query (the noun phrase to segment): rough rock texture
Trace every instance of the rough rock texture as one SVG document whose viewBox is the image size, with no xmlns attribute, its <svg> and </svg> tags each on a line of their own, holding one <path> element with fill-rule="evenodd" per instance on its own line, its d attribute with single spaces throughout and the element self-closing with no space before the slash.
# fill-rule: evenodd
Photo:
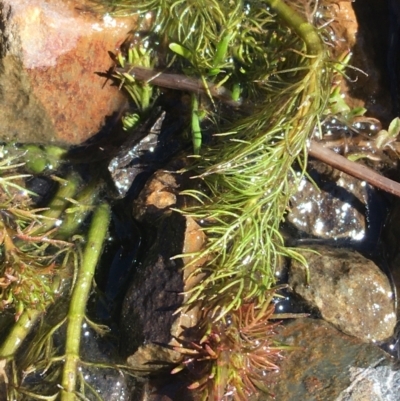
<svg viewBox="0 0 400 401">
<path fill-rule="evenodd" d="M 104 123 L 104 118 L 120 108 L 125 101 L 123 95 L 95 72 L 106 72 L 113 64 L 108 52 L 113 51 L 120 45 L 134 25 L 133 19 L 115 19 L 108 16 L 103 17 L 79 10 L 84 5 L 82 0 L 1 0 L 0 8 L 0 138 L 4 140 L 17 140 L 23 142 L 67 142 L 73 144 L 80 143 L 98 131 Z"/>
<path fill-rule="evenodd" d="M 289 284 L 295 292 L 320 311 L 322 317 L 342 331 L 368 342 L 383 341 L 389 338 L 393 333 L 396 321 L 392 290 L 388 279 L 373 262 L 365 258 L 357 252 L 345 249 L 334 249 L 322 246 L 312 247 L 319 253 L 305 252 L 310 270 L 310 282 L 306 284 L 306 271 L 304 267 L 294 260 L 290 269 Z"/>
<path fill-rule="evenodd" d="M 168 211 L 168 208 L 176 204 L 179 185 L 175 177 L 171 173 L 163 171 L 157 171 L 149 181 L 148 181 L 135 202 L 133 214 L 140 221 L 145 219 L 149 219 L 149 215 L 154 215 L 157 219 L 164 211 Z"/>
<path fill-rule="evenodd" d="M 397 290 L 397 294 L 399 294 L 400 288 L 400 223 L 400 198 L 393 199 L 391 211 L 387 220 L 383 234 L 383 241 L 385 248 L 387 260 L 394 284 Z M 394 349 L 397 353 L 397 356 L 400 360 L 400 323 L 399 321 L 395 334 L 396 340 Z M 400 306 L 398 301 L 397 304 L 397 315 L 400 316 Z"/>
<path fill-rule="evenodd" d="M 123 351 L 129 354 L 134 352 L 140 345 L 140 350 L 128 358 L 128 364 L 134 366 L 158 361 L 161 363 L 169 358 L 173 360 L 179 357 L 165 347 L 171 340 L 171 327 L 176 318 L 173 314 L 177 308 L 181 306 L 183 299 L 181 293 L 184 287 L 181 269 L 183 264 L 181 260 L 170 260 L 182 251 L 185 228 L 185 218 L 174 212 L 172 215 L 163 219 L 157 230 L 158 234 L 155 244 L 149 251 L 149 255 L 144 262 L 132 285 L 126 294 L 121 315 L 121 320 L 124 343 L 128 345 Z"/>
<path fill-rule="evenodd" d="M 278 372 L 269 374 L 266 381 L 271 394 L 275 395 L 275 400 L 294 401 L 333 401 L 349 386 L 352 379 L 352 369 L 364 369 L 370 367 L 386 366 L 390 364 L 390 359 L 382 350 L 372 344 L 367 344 L 354 337 L 348 336 L 340 332 L 328 323 L 321 320 L 307 319 L 297 319 L 282 327 L 278 334 L 277 339 L 285 344 L 299 348 L 285 353 Z M 264 397 L 260 400 L 271 400 L 271 397 Z"/>
<path fill-rule="evenodd" d="M 177 340 L 182 334 L 185 328 L 193 327 L 197 322 L 197 308 L 183 308 L 179 313 L 175 314 L 176 310 L 181 307 L 185 299 L 181 293 L 191 288 L 201 277 L 197 276 L 188 280 L 188 275 L 197 265 L 182 269 L 190 261 L 190 257 L 170 259 L 178 254 L 196 252 L 203 247 L 205 238 L 196 222 L 190 218 L 186 218 L 179 213 L 170 211 L 170 207 L 176 207 L 178 196 L 177 190 L 181 187 L 183 176 L 162 171 L 157 171 L 145 186 L 134 206 L 134 216 L 144 224 L 151 225 L 156 232 L 156 239 L 125 297 L 121 316 L 122 336 L 127 347 L 122 351 L 128 356 L 127 363 L 136 368 L 148 370 L 156 370 L 163 367 L 169 363 L 175 363 L 181 359 L 182 355 L 170 348 L 180 344 Z"/>
<path fill-rule="evenodd" d="M 375 401 L 379 400 L 390 401 L 396 401 L 399 399 L 400 389 L 400 370 L 394 370 L 389 366 L 378 366 L 380 367 L 356 368 L 350 368 L 351 383 L 348 388 L 342 391 L 338 398 L 334 401 Z"/>
</svg>

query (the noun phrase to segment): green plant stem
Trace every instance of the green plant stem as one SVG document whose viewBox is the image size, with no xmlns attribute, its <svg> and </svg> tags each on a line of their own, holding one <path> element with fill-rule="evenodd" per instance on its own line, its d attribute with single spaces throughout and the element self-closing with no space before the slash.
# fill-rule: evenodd
<svg viewBox="0 0 400 401">
<path fill-rule="evenodd" d="M 85 187 L 82 191 L 78 193 L 75 200 L 77 205 L 74 211 L 70 213 L 66 213 L 62 223 L 57 233 L 57 238 L 60 239 L 67 240 L 76 233 L 80 225 L 91 211 L 93 206 L 98 198 L 100 191 L 102 187 L 98 180 L 94 179 L 90 184 Z"/>
<path fill-rule="evenodd" d="M 191 96 L 192 110 L 192 119 L 191 124 L 192 134 L 192 138 L 194 154 L 197 155 L 199 154 L 202 142 L 202 136 L 200 124 L 199 109 L 198 99 L 197 94 L 192 94 Z"/>
<path fill-rule="evenodd" d="M 13 326 L 10 332 L 0 348 L 0 357 L 11 357 L 17 350 L 36 323 L 50 304 L 41 309 L 36 310 L 28 309 L 24 311 L 18 320 Z M 90 211 L 98 196 L 101 187 L 97 181 L 87 186 L 77 197 L 77 202 L 84 204 L 86 207 L 68 215 L 64 219 L 62 224 L 55 238 L 63 240 L 68 239 L 77 231 L 79 225 L 84 219 Z M 60 211 L 64 210 L 69 201 L 64 196 L 74 196 L 79 182 L 78 176 L 73 173 L 69 178 L 56 194 L 54 202 L 51 201 L 49 207 L 55 203 Z M 47 231 L 55 222 L 51 222 L 45 226 L 40 227 L 37 232 L 39 234 Z"/>
<path fill-rule="evenodd" d="M 145 83 L 143 86 L 142 90 L 141 99 L 141 110 L 145 112 L 148 111 L 150 104 L 152 92 L 152 88 L 150 84 L 149 83 Z"/>
<path fill-rule="evenodd" d="M 66 149 L 51 145 L 43 147 L 39 146 L 35 144 L 28 144 L 21 147 L 25 152 L 23 157 L 25 161 L 25 167 L 27 171 L 36 174 L 41 174 L 47 170 L 51 170 L 53 171 L 57 170 L 67 152 Z"/>
<path fill-rule="evenodd" d="M 82 263 L 72 295 L 68 313 L 68 318 L 65 351 L 65 363 L 63 368 L 61 401 L 71 401 L 75 400 L 75 394 L 78 376 L 78 366 L 79 360 L 82 325 L 85 315 L 85 311 L 96 266 L 99 259 L 106 236 L 110 217 L 110 208 L 108 204 L 104 203 L 97 207 L 94 213 L 88 235 L 86 245 L 84 251 Z"/>
<path fill-rule="evenodd" d="M 56 222 L 64 211 L 69 203 L 69 198 L 73 198 L 77 191 L 78 187 L 81 182 L 79 175 L 75 173 L 72 173 L 67 176 L 67 178 L 62 180 L 58 190 L 55 195 L 47 206 L 48 210 L 46 210 L 41 214 L 46 218 L 41 221 L 40 227 L 30 235 L 36 235 L 47 232 L 55 226 Z"/>
<path fill-rule="evenodd" d="M 319 35 L 313 25 L 305 21 L 304 18 L 295 11 L 281 0 L 265 0 L 265 4 L 266 3 L 276 12 L 277 16 L 283 20 L 306 44 L 309 55 L 320 55 L 321 52 L 323 52 L 323 44 Z"/>
<path fill-rule="evenodd" d="M 15 353 L 26 337 L 43 314 L 43 310 L 47 308 L 48 304 L 45 308 L 36 310 L 30 309 L 25 310 L 14 324 L 10 332 L 0 348 L 0 357 L 12 357 Z M 65 183 L 61 185 L 55 196 L 48 206 L 50 209 L 44 212 L 43 215 L 55 219 L 59 218 L 69 201 L 65 198 L 74 196 L 77 188 L 80 181 L 78 175 L 74 174 L 70 174 L 65 181 Z M 54 226 L 55 220 L 43 219 L 40 226 L 38 228 L 32 235 L 37 235 L 46 232 Z M 57 209 L 54 213 L 52 210 L 53 207 Z"/>
<path fill-rule="evenodd" d="M 14 323 L 10 332 L 0 348 L 0 358 L 12 358 L 19 347 L 36 323 L 43 314 L 43 310 L 34 310 L 30 309 L 24 311 L 19 318 L 18 321 Z"/>
</svg>

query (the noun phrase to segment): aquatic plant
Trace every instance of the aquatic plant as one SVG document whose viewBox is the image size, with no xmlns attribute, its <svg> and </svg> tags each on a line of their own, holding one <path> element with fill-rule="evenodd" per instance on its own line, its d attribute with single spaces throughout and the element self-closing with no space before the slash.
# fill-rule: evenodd
<svg viewBox="0 0 400 401">
<path fill-rule="evenodd" d="M 307 140 L 311 137 L 329 98 L 332 65 L 318 31 L 282 1 L 270 1 L 249 3 L 207 0 L 200 2 L 170 1 L 111 2 L 118 10 L 138 12 L 143 21 L 151 15 L 152 27 L 148 36 L 161 45 L 166 42 L 164 65 L 201 79 L 207 91 L 209 80 L 235 93 L 240 84 L 243 105 L 251 105 L 253 113 L 249 116 L 239 108 L 236 113 L 216 115 L 211 111 L 205 111 L 207 116 L 216 120 L 220 131 L 209 145 L 203 147 L 201 158 L 194 165 L 198 178 L 207 185 L 208 191 L 183 191 L 187 195 L 193 195 L 202 205 L 183 211 L 203 224 L 208 238 L 207 247 L 195 257 L 200 259 L 209 254 L 209 262 L 193 274 L 207 274 L 206 278 L 192 291 L 189 303 L 207 299 L 207 304 L 214 303 L 214 316 L 221 317 L 232 309 L 237 309 L 244 302 L 256 299 L 262 304 L 265 292 L 274 285 L 274 269 L 286 255 L 306 263 L 303 257 L 284 245 L 279 229 L 291 195 L 296 187 L 292 165 L 296 161 L 305 166 Z M 193 127 L 199 127 L 197 117 L 199 105 L 205 101 L 194 94 L 192 100 L 194 119 Z M 194 153 L 200 149 L 197 142 Z"/>
<path fill-rule="evenodd" d="M 56 261 L 63 252 L 67 252 L 73 244 L 53 237 L 56 229 L 56 217 L 46 216 L 45 209 L 34 209 L 31 198 L 34 194 L 24 189 L 24 180 L 29 175 L 18 173 L 18 168 L 22 166 L 18 161 L 18 156 L 7 155 L 8 151 L 2 148 L 2 156 L 0 162 L 1 175 L 0 180 L 0 252 L 1 256 L 0 273 L 0 310 L 9 309 L 14 311 L 15 320 L 19 319 L 22 313 L 27 309 L 35 309 L 43 312 L 48 304 L 52 302 L 60 284 L 57 278 L 60 267 Z M 48 252 L 51 246 L 52 251 Z"/>
<path fill-rule="evenodd" d="M 320 131 L 321 122 L 326 116 L 339 113 L 347 120 L 355 116 L 340 99 L 332 75 L 345 63 L 332 61 L 326 45 L 327 36 L 314 26 L 316 8 L 308 7 L 305 18 L 298 13 L 299 3 L 295 2 L 290 6 L 281 0 L 232 1 L 202 0 L 98 0 L 116 12 L 138 13 L 141 32 L 131 35 L 115 58 L 117 65 L 113 73 L 130 95 L 135 105 L 134 112 L 124 117 L 124 126 L 128 130 L 136 126 L 154 104 L 158 95 L 157 85 L 190 92 L 191 115 L 187 130 L 192 133 L 194 155 L 190 169 L 201 190 L 186 190 L 181 194 L 192 196 L 197 204 L 180 212 L 197 220 L 207 235 L 207 244 L 203 250 L 191 256 L 191 265 L 197 268 L 192 274 L 203 278 L 186 294 L 188 305 L 201 306 L 202 313 L 195 338 L 190 340 L 180 339 L 183 362 L 173 372 L 186 368 L 193 376 L 192 389 L 197 389 L 204 399 L 221 400 L 228 397 L 243 401 L 261 391 L 269 393 L 265 381 L 265 373 L 275 369 L 285 347 L 274 342 L 273 337 L 275 326 L 272 301 L 275 284 L 275 270 L 286 257 L 298 259 L 306 265 L 304 257 L 286 245 L 278 229 L 289 207 L 289 201 L 306 167 L 309 140 Z M 94 272 L 106 236 L 109 217 L 109 206 L 105 203 L 95 206 L 98 195 L 98 181 L 93 182 L 77 195 L 78 179 L 74 173 L 60 181 L 60 189 L 46 210 L 36 210 L 19 199 L 19 208 L 11 207 L 24 187 L 18 183 L 25 175 L 0 174 L 0 186 L 4 187 L 6 200 L 0 208 L 0 243 L 4 265 L 0 286 L 4 309 L 15 307 L 17 320 L 0 348 L 0 369 L 5 369 L 9 399 L 37 399 L 70 401 L 84 398 L 96 392 L 85 380 L 81 371 L 84 366 L 118 367 L 86 361 L 81 357 L 80 344 L 83 324 L 88 324 L 100 333 L 106 329 L 91 321 L 85 314 Z M 54 149 L 42 158 L 32 156 L 26 159 L 28 169 L 35 173 L 42 170 L 51 156 L 55 161 L 62 152 Z M 47 312 L 57 296 L 66 303 L 66 310 L 50 323 L 43 318 L 43 311 Z M 37 322 L 39 326 L 32 342 L 19 359 L 15 358 L 19 347 Z M 92 211 L 93 215 L 86 241 L 78 236 L 80 223 Z M 390 146 L 398 129 L 393 126 L 388 135 L 382 134 L 382 146 Z M 213 138 L 203 139 L 204 122 L 213 126 Z M 41 376 L 42 385 L 27 385 L 26 377 Z M 61 347 L 55 347 L 55 337 L 66 332 Z M 61 292 L 59 283 L 67 274 L 70 279 Z M 294 169 L 294 163 L 300 166 L 300 172 Z"/>
<path fill-rule="evenodd" d="M 125 114 L 122 118 L 123 126 L 125 130 L 133 129 L 139 122 L 145 119 L 148 112 L 157 97 L 157 89 L 149 82 L 136 80 L 132 75 L 126 72 L 114 71 L 114 77 L 121 81 L 121 85 L 129 94 L 134 103 L 136 110 Z M 115 56 L 115 60 L 121 68 L 128 66 L 128 68 L 136 67 L 147 68 L 153 68 L 155 61 L 154 49 L 148 47 L 148 43 L 135 40 L 134 35 L 131 34 L 125 41 Z"/>
<path fill-rule="evenodd" d="M 195 336 L 201 340 L 189 341 L 182 341 L 182 346 L 175 349 L 184 355 L 184 361 L 172 371 L 173 375 L 184 369 L 188 370 L 190 377 L 193 381 L 189 387 L 197 392 L 201 400 L 218 400 L 231 399 L 237 401 L 246 401 L 260 392 L 269 392 L 265 382 L 267 373 L 279 370 L 277 363 L 282 357 L 282 352 L 291 348 L 274 342 L 275 328 L 278 323 L 273 321 L 274 305 L 266 301 L 262 307 L 258 306 L 253 303 L 243 303 L 238 309 L 231 312 L 216 322 L 208 315 L 210 311 L 204 311 L 198 327 L 194 328 Z M 272 300 L 272 292 L 269 296 Z"/>
<path fill-rule="evenodd" d="M 96 179 L 77 195 L 81 179 L 77 173 L 72 172 L 64 178 L 53 177 L 59 184 L 59 188 L 45 208 L 35 209 L 33 199 L 36 195 L 25 188 L 25 179 L 31 176 L 22 172 L 26 166 L 25 161 L 34 158 L 29 152 L 33 151 L 38 156 L 39 148 L 29 145 L 23 149 L 11 146 L 1 148 L 0 169 L 0 281 L 1 310 L 13 312 L 16 321 L 9 328 L 0 346 L 0 359 L 3 377 L 7 386 L 7 400 L 53 400 L 57 398 L 64 400 L 82 399 L 89 392 L 95 392 L 79 372 L 82 366 L 80 342 L 84 320 L 99 333 L 104 333 L 106 328 L 91 321 L 85 316 L 95 268 L 99 259 L 108 229 L 110 206 L 105 203 L 95 206 L 101 185 Z M 80 235 L 82 222 L 92 210 L 93 214 L 86 240 Z M 41 156 L 48 161 L 56 154 L 61 155 L 66 152 L 52 149 L 49 154 Z M 36 332 L 31 343 L 26 345 L 25 340 L 36 325 Z M 65 330 L 64 345 L 61 349 L 55 345 L 55 337 L 60 341 Z M 36 163 L 34 170 L 43 172 L 47 166 L 43 163 Z M 39 374 L 44 382 L 35 386 L 35 378 Z M 101 366 L 92 361 L 91 366 Z M 23 352 L 18 351 L 23 344 Z"/>
<path fill-rule="evenodd" d="M 289 207 L 289 201 L 306 167 L 308 142 L 318 130 L 331 98 L 335 63 L 331 58 L 326 44 L 327 36 L 313 25 L 316 9 L 309 8 L 308 21 L 283 0 L 242 1 L 118 0 L 110 1 L 98 0 L 116 14 L 138 13 L 139 25 L 147 28 L 137 38 L 141 38 L 157 51 L 152 70 L 145 69 L 127 65 L 116 70 L 148 83 L 190 91 L 192 112 L 189 125 L 193 139 L 193 156 L 190 168 L 201 189 L 182 191 L 182 195 L 190 195 L 198 203 L 180 212 L 197 220 L 208 238 L 203 250 L 192 255 L 190 266 L 197 266 L 191 274 L 202 278 L 196 286 L 186 293 L 187 304 L 199 305 L 206 311 L 201 318 L 204 338 L 184 345 L 182 352 L 190 354 L 181 367 L 199 366 L 201 378 L 192 386 L 203 390 L 205 398 L 220 400 L 230 392 L 239 400 L 264 389 L 260 373 L 274 368 L 278 351 L 263 330 L 273 326 L 268 320 L 272 313 L 271 290 L 276 286 L 275 271 L 285 258 L 294 258 L 307 265 L 305 258 L 285 244 L 279 230 Z M 213 123 L 212 139 L 203 142 L 202 122 Z M 245 332 L 249 326 L 255 331 L 251 334 Z M 295 163 L 300 167 L 300 173 L 294 169 Z"/>
</svg>

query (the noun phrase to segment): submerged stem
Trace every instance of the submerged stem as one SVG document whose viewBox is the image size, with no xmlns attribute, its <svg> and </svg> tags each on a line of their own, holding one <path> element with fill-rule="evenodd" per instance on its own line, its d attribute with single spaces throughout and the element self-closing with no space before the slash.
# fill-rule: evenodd
<svg viewBox="0 0 400 401">
<path fill-rule="evenodd" d="M 88 235 L 86 245 L 84 250 L 82 263 L 72 295 L 69 308 L 68 317 L 65 351 L 65 363 L 63 369 L 61 401 L 71 401 L 75 400 L 75 394 L 78 377 L 78 365 L 80 357 L 80 347 L 82 324 L 85 317 L 85 312 L 95 270 L 98 261 L 101 255 L 102 248 L 106 237 L 110 215 L 110 208 L 108 204 L 104 203 L 97 207 L 94 213 Z"/>
<path fill-rule="evenodd" d="M 59 180 L 63 182 L 61 182 L 58 190 L 48 205 L 46 210 L 41 214 L 47 219 L 43 219 L 40 225 L 37 230 L 32 233 L 32 235 L 37 235 L 48 231 L 53 228 L 56 224 L 57 219 L 59 219 L 62 214 L 67 206 L 70 198 L 73 198 L 77 191 L 79 185 L 81 181 L 79 175 L 75 173 L 71 173 L 65 179 Z"/>
<path fill-rule="evenodd" d="M 19 347 L 44 312 L 41 310 L 26 309 L 21 315 L 18 320 L 13 325 L 10 332 L 3 343 L 0 348 L 0 358 L 12 358 Z"/>
<path fill-rule="evenodd" d="M 58 231 L 57 236 L 62 239 L 68 239 L 77 233 L 79 227 L 84 220 L 91 211 L 99 195 L 100 191 L 102 187 L 98 180 L 95 179 L 85 187 L 82 191 L 77 194 L 74 204 L 76 204 L 76 207 L 72 206 L 73 210 L 74 211 L 68 210 Z"/>
<path fill-rule="evenodd" d="M 319 55 L 323 50 L 323 44 L 321 39 L 314 26 L 304 20 L 305 19 L 289 6 L 281 0 L 265 0 L 265 1 L 289 27 L 295 31 L 296 33 L 306 44 L 309 55 Z"/>
</svg>

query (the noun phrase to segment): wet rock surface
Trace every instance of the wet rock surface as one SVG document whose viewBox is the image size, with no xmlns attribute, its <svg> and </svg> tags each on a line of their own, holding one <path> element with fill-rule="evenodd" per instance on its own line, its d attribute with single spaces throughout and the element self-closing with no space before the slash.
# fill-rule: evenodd
<svg viewBox="0 0 400 401">
<path fill-rule="evenodd" d="M 362 340 L 367 342 L 384 341 L 392 335 L 396 324 L 396 316 L 393 298 L 393 292 L 387 277 L 374 263 L 355 251 L 347 249 L 335 249 L 323 246 L 312 246 L 317 253 L 302 251 L 306 255 L 310 273 L 310 282 L 306 282 L 307 273 L 305 267 L 294 260 L 291 265 L 289 277 L 289 285 L 293 288 L 294 292 L 306 300 L 309 304 L 318 309 L 324 319 L 334 325 L 343 332 L 357 337 Z"/>
<path fill-rule="evenodd" d="M 291 207 L 287 219 L 301 234 L 327 239 L 339 239 L 360 240 L 364 238 L 366 230 L 365 210 L 368 199 L 368 187 L 356 179 L 320 163 L 310 163 L 309 173 L 314 183 L 306 177 L 302 178 L 297 192 L 291 199 L 290 203 Z"/>
<path fill-rule="evenodd" d="M 280 372 L 268 374 L 266 382 L 275 400 L 296 401 L 334 401 L 352 384 L 354 369 L 365 369 L 369 367 L 378 368 L 382 366 L 390 366 L 390 359 L 384 352 L 374 345 L 364 343 L 358 339 L 344 334 L 340 332 L 328 323 L 321 320 L 307 319 L 297 319 L 280 328 L 277 339 L 285 344 L 299 348 L 286 352 L 280 366 Z M 271 400 L 272 397 L 262 396 L 260 400 Z M 385 398 L 373 398 L 376 400 Z"/>
<path fill-rule="evenodd" d="M 389 366 L 377 366 L 379 367 L 357 368 L 350 368 L 350 372 L 351 384 L 344 390 L 341 393 L 335 401 L 373 401 L 377 400 L 394 401 L 398 400 L 400 392 L 400 371 Z"/>
<path fill-rule="evenodd" d="M 95 389 L 97 394 L 107 401 L 130 401 L 133 388 L 135 388 L 135 380 L 125 372 L 120 371 L 110 368 L 103 368 L 92 366 L 82 366 L 82 373 L 89 384 Z M 102 362 L 106 364 L 111 360 L 117 360 L 117 349 L 112 344 L 107 337 L 102 336 L 97 333 L 86 323 L 83 324 L 84 334 L 81 344 L 82 353 L 81 357 L 86 360 Z M 96 400 L 95 396 L 89 396 L 88 399 L 92 400 Z"/>
<path fill-rule="evenodd" d="M 0 20 L 1 24 L 0 47 L 0 136 L 3 140 L 25 142 L 63 142 L 73 144 L 80 143 L 97 132 L 104 123 L 105 117 L 110 115 L 125 103 L 123 95 L 114 87 L 96 72 L 105 73 L 113 64 L 107 51 L 114 51 L 125 38 L 127 33 L 134 25 L 133 19 L 115 19 L 108 16 L 101 17 L 81 10 L 84 5 L 84 1 L 42 0 L 1 0 L 0 5 Z"/>
<path fill-rule="evenodd" d="M 151 215 L 155 216 L 157 218 L 164 212 L 168 211 L 169 207 L 176 205 L 179 185 L 174 175 L 169 172 L 163 171 L 157 171 L 145 186 L 138 198 L 135 202 L 134 207 L 133 214 L 139 221 L 149 219 Z"/>
<path fill-rule="evenodd" d="M 176 318 L 172 315 L 182 303 L 183 279 L 181 270 L 182 260 L 171 260 L 171 258 L 181 252 L 184 238 L 185 224 L 185 219 L 177 213 L 173 213 L 171 216 L 164 218 L 159 227 L 156 241 L 154 245 L 149 251 L 149 255 L 144 262 L 125 298 L 121 315 L 122 335 L 125 344 L 123 352 L 128 356 L 143 344 L 149 344 L 140 348 L 140 359 L 138 355 L 128 357 L 128 363 L 132 366 L 139 364 L 145 364 L 151 361 L 153 365 L 157 361 L 161 364 L 175 360 L 179 357 L 164 346 L 171 340 L 171 327 Z"/>
<path fill-rule="evenodd" d="M 188 269 L 182 269 L 190 261 L 190 257 L 173 259 L 177 254 L 195 252 L 201 249 L 205 240 L 204 235 L 193 219 L 187 218 L 176 212 L 171 212 L 170 207 L 176 206 L 178 195 L 178 190 L 185 178 L 181 175 L 163 171 L 157 171 L 145 186 L 134 206 L 134 216 L 143 224 L 150 225 L 156 233 L 156 238 L 125 297 L 121 317 L 121 329 L 124 346 L 123 353 L 128 356 L 127 361 L 129 365 L 146 371 L 157 370 L 180 360 L 182 355 L 172 348 L 179 345 L 178 339 L 186 328 L 193 327 L 197 322 L 197 308 L 184 308 L 178 313 L 174 313 L 179 309 L 186 298 L 181 294 L 195 284 L 199 278 L 188 281 L 188 276 L 195 265 Z"/>
</svg>

